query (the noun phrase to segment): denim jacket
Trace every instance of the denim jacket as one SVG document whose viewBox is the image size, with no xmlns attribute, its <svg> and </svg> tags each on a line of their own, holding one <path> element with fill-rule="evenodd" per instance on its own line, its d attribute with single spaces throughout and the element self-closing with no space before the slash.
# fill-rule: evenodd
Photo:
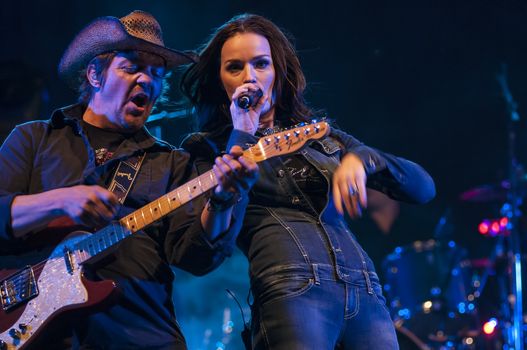
<svg viewBox="0 0 527 350">
<path fill-rule="evenodd" d="M 238 246 L 249 259 L 251 279 L 253 290 L 276 279 L 279 274 L 290 275 L 306 272 L 317 277 L 317 269 L 333 275 L 336 280 L 353 283 L 357 275 L 364 276 L 369 284 L 368 277 L 374 270 L 373 264 L 352 233 L 344 217 L 337 213 L 332 198 L 332 177 L 344 155 L 354 153 L 362 160 L 368 177 L 367 187 L 383 192 L 394 199 L 412 203 L 425 203 L 435 196 L 434 182 L 425 170 L 413 162 L 368 147 L 353 137 L 335 128 L 327 137 L 313 142 L 297 153 L 318 170 L 326 180 L 326 199 L 322 212 L 316 212 L 287 170 L 284 162 L 285 156 L 268 159 L 259 163 L 260 177 L 250 193 L 250 198 L 240 235 L 237 240 Z M 257 143 L 258 137 L 233 129 L 227 142 L 203 133 L 190 135 L 181 145 L 196 159 L 198 172 L 206 170 L 216 153 L 227 150 L 235 144 L 245 148 Z"/>
</svg>

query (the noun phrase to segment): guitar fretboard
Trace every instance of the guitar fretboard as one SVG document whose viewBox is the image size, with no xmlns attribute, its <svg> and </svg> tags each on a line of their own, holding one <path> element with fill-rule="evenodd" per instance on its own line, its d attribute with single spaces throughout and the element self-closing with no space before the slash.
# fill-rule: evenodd
<svg viewBox="0 0 527 350">
<path fill-rule="evenodd" d="M 144 228 L 212 188 L 218 184 L 212 169 L 191 180 L 185 184 L 168 193 L 117 221 L 107 226 L 75 244 L 73 248 L 77 253 L 78 262 L 82 263 L 112 247 L 127 237 Z M 262 138 L 253 146 L 243 152 L 243 156 L 257 162 L 276 156 L 292 153 L 300 149 L 308 140 L 321 138 L 329 132 L 329 126 L 325 121 L 296 128 Z"/>
<path fill-rule="evenodd" d="M 79 242 L 75 246 L 75 250 L 79 251 L 81 263 L 104 251 L 136 232 L 143 229 L 154 222 L 167 215 L 176 209 L 219 184 L 212 170 L 211 170 L 191 180 L 185 184 L 166 194 L 124 217 L 117 222 L 107 226 Z"/>
</svg>

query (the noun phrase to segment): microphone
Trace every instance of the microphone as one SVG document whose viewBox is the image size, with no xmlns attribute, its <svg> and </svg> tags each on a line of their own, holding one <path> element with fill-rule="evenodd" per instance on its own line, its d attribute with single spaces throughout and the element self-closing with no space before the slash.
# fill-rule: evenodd
<svg viewBox="0 0 527 350">
<path fill-rule="evenodd" d="M 263 92 L 259 89 L 256 91 L 249 91 L 239 96 L 236 102 L 238 106 L 239 107 L 243 109 L 248 109 L 249 107 L 253 107 L 258 103 L 259 99 L 263 96 Z"/>
</svg>

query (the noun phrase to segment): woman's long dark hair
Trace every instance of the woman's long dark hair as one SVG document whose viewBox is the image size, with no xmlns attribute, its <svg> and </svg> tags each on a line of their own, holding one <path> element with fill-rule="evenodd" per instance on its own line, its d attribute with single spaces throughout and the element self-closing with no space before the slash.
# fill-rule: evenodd
<svg viewBox="0 0 527 350">
<path fill-rule="evenodd" d="M 275 97 L 275 117 L 278 123 L 289 125 L 309 120 L 313 113 L 304 100 L 304 91 L 306 87 L 306 81 L 294 47 L 284 33 L 271 21 L 261 16 L 250 14 L 243 14 L 234 17 L 216 30 L 208 41 L 201 49 L 199 62 L 191 65 L 183 75 L 181 83 L 181 90 L 195 108 L 198 118 L 198 128 L 202 131 L 216 131 L 232 124 L 229 109 L 230 102 L 220 79 L 220 63 L 222 47 L 227 40 L 239 33 L 254 33 L 265 37 L 269 43 L 275 71 L 274 93 Z"/>
</svg>

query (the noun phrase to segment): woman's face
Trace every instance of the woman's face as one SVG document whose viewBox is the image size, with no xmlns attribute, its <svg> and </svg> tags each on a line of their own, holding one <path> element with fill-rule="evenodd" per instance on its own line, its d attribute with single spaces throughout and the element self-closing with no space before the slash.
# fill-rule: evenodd
<svg viewBox="0 0 527 350">
<path fill-rule="evenodd" d="M 230 100 L 235 90 L 243 84 L 250 83 L 256 84 L 268 98 L 262 110 L 262 114 L 268 112 L 272 106 L 271 100 L 273 95 L 273 89 L 275 77 L 275 71 L 272 59 L 270 46 L 268 40 L 262 35 L 250 33 L 239 33 L 225 41 L 221 51 L 220 76 L 223 86 Z"/>
</svg>

